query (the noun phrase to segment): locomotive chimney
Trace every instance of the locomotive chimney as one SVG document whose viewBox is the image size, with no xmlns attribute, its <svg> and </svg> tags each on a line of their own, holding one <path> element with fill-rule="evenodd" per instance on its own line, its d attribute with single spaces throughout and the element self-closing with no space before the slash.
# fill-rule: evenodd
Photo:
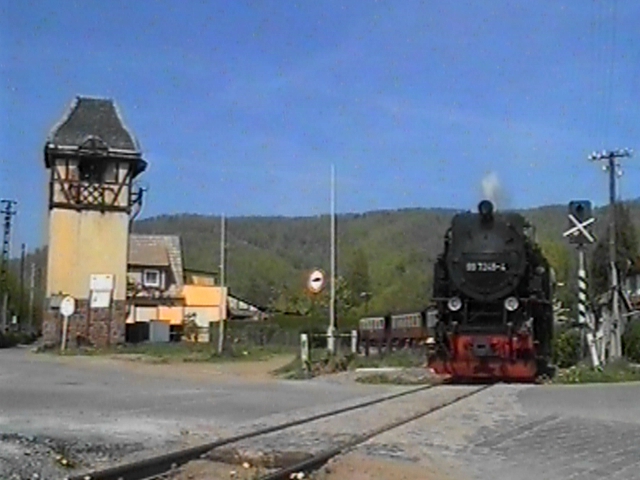
<svg viewBox="0 0 640 480">
<path fill-rule="evenodd" d="M 494 207 L 492 202 L 488 200 L 483 200 L 479 203 L 478 208 L 479 213 L 482 217 L 482 221 L 490 221 L 493 219 L 493 215 Z"/>
</svg>

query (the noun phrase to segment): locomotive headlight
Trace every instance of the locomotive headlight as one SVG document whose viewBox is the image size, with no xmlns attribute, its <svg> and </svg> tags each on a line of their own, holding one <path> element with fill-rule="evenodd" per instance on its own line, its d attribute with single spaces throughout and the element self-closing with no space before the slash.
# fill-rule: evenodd
<svg viewBox="0 0 640 480">
<path fill-rule="evenodd" d="M 462 302 L 460 298 L 458 297 L 453 297 L 448 300 L 448 306 L 449 310 L 454 312 L 459 310 L 462 306 Z"/>
<path fill-rule="evenodd" d="M 504 302 L 504 306 L 506 310 L 511 312 L 515 311 L 518 307 L 519 306 L 519 302 L 517 298 L 515 297 L 508 297 Z"/>
</svg>

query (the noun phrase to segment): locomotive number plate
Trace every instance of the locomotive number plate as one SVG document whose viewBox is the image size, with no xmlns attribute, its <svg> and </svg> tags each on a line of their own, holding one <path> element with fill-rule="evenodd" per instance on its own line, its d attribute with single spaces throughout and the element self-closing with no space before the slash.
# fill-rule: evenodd
<svg viewBox="0 0 640 480">
<path fill-rule="evenodd" d="M 507 264 L 502 262 L 466 262 L 466 272 L 507 272 Z"/>
</svg>

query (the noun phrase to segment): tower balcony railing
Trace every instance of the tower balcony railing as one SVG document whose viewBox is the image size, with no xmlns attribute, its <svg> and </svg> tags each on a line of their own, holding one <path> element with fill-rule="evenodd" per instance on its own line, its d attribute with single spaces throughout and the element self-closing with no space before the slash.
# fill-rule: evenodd
<svg viewBox="0 0 640 480">
<path fill-rule="evenodd" d="M 132 204 L 131 192 L 126 189 L 126 185 L 122 183 L 96 183 L 78 180 L 55 180 L 54 188 L 51 189 L 52 195 L 51 202 L 52 206 L 59 207 L 67 207 L 112 210 L 118 210 L 129 211 Z"/>
</svg>

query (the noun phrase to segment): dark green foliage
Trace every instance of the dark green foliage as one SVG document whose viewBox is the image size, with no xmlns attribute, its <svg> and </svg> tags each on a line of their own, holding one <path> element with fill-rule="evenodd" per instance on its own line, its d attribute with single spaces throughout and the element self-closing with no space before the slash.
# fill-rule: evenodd
<svg viewBox="0 0 640 480">
<path fill-rule="evenodd" d="M 577 287 L 574 280 L 577 261 L 575 258 L 575 252 L 571 251 L 570 246 L 558 239 L 548 238 L 539 240 L 542 252 L 555 271 L 557 283 L 565 285 L 556 289 L 556 298 L 561 301 L 562 305 L 566 308 L 571 308 L 577 301 Z"/>
<path fill-rule="evenodd" d="M 581 337 L 579 331 L 572 329 L 569 329 L 556 333 L 553 342 L 553 363 L 560 368 L 566 368 L 577 364 L 580 360 Z"/>
<path fill-rule="evenodd" d="M 35 342 L 36 338 L 35 334 L 34 334 L 8 332 L 4 334 L 0 333 L 0 348 L 9 348 L 18 345 L 27 345 Z"/>
<path fill-rule="evenodd" d="M 358 248 L 352 251 L 348 259 L 345 278 L 347 283 L 350 287 L 351 291 L 351 305 L 358 306 L 366 302 L 365 296 L 370 295 L 371 283 L 369 273 L 369 263 L 363 248 Z"/>
<path fill-rule="evenodd" d="M 37 330 L 41 324 L 42 313 L 44 294 L 43 292 L 44 288 L 46 264 L 46 248 L 41 249 L 36 249 L 33 253 L 26 255 L 23 290 L 21 297 L 20 280 L 20 259 L 13 259 L 9 264 L 7 283 L 9 294 L 9 322 L 15 314 L 18 318 L 20 323 L 23 325 L 27 322 L 29 315 L 29 298 L 30 276 L 30 267 L 31 263 L 35 263 L 36 267 L 35 274 L 35 286 L 33 316 L 34 328 Z M 2 288 L 0 285 L 0 307 L 2 296 Z"/>
<path fill-rule="evenodd" d="M 408 311 L 423 308 L 430 302 L 433 262 L 443 247 L 443 236 L 455 211 L 447 210 L 408 209 L 338 216 L 338 273 L 342 278 L 338 286 L 338 322 L 341 327 L 353 324 L 359 316 L 383 314 L 392 311 Z M 227 280 L 233 293 L 251 302 L 277 310 L 328 318 L 328 288 L 317 298 L 313 299 L 304 291 L 309 272 L 316 267 L 330 273 L 330 218 L 326 215 L 304 218 L 262 217 L 229 218 L 227 225 L 228 250 Z M 220 218 L 186 214 L 173 216 L 163 216 L 135 222 L 134 232 L 178 234 L 182 236 L 186 267 L 218 270 L 219 257 Z M 574 248 L 561 234 L 568 228 L 567 205 L 535 208 L 521 212 L 537 227 L 537 238 L 546 243 L 542 250 L 548 254 L 561 282 L 566 282 L 566 286 L 559 288 L 557 294 L 569 308 L 575 301 L 575 285 L 577 258 Z M 603 209 L 594 209 L 594 215 L 598 218 L 596 234 L 606 226 Z M 632 220 L 640 225 L 640 205 L 634 204 L 630 211 Z M 371 291 L 371 298 L 365 303 L 359 294 L 363 291 Z"/>
<path fill-rule="evenodd" d="M 621 281 L 629 267 L 638 258 L 639 252 L 639 245 L 636 227 L 632 222 L 629 208 L 622 204 L 618 204 L 616 210 L 616 266 L 620 276 L 619 279 Z M 609 290 L 610 282 L 609 243 L 610 236 L 608 224 L 605 233 L 598 241 L 592 255 L 591 274 L 591 281 L 592 291 L 595 295 Z M 608 223 L 608 217 L 603 217 L 602 221 Z"/>
<path fill-rule="evenodd" d="M 624 356 L 630 361 L 640 363 L 640 320 L 635 320 L 628 325 L 625 333 L 622 339 Z"/>
</svg>

